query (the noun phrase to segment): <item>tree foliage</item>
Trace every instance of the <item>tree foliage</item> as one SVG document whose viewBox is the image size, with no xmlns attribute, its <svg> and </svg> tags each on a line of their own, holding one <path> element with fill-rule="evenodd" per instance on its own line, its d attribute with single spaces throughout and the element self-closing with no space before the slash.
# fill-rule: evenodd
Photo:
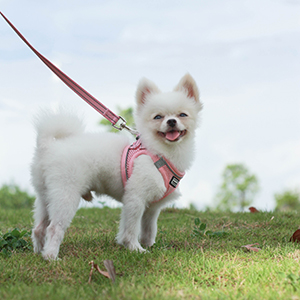
<svg viewBox="0 0 300 300">
<path fill-rule="evenodd" d="M 6 185 L 6 184 L 1 187 L 0 192 L 0 204 L 1 208 L 17 209 L 22 208 L 32 208 L 34 201 L 34 197 L 29 195 L 27 192 L 23 191 L 16 185 L 10 184 L 12 185 Z"/>
<path fill-rule="evenodd" d="M 126 108 L 122 109 L 119 107 L 117 107 L 118 115 L 123 117 L 126 121 L 127 126 L 134 128 L 135 124 L 134 126 L 133 108 L 131 107 Z M 113 127 L 112 126 L 110 122 L 106 119 L 104 118 L 98 123 L 101 125 L 105 125 L 109 132 L 117 132 L 118 130 Z"/>
<path fill-rule="evenodd" d="M 276 208 L 275 207 L 276 210 L 285 211 L 296 210 L 300 210 L 300 193 L 296 191 L 292 190 L 287 190 L 283 192 L 275 194 Z"/>
<path fill-rule="evenodd" d="M 244 208 L 252 203 L 259 189 L 258 179 L 255 175 L 250 173 L 248 169 L 242 164 L 231 164 L 226 166 L 222 174 L 223 182 L 217 195 L 217 200 L 218 204 L 217 208 L 221 210 L 231 210 L 237 207 L 241 210 L 244 210 Z"/>
</svg>

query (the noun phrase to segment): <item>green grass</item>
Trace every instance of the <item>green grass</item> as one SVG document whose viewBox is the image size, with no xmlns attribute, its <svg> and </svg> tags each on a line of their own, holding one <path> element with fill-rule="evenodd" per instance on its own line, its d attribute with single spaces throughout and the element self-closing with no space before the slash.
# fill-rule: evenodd
<svg viewBox="0 0 300 300">
<path fill-rule="evenodd" d="M 83 209 L 79 210 L 66 234 L 60 250 L 60 261 L 54 262 L 44 261 L 40 255 L 36 255 L 29 251 L 13 253 L 11 257 L 0 257 L 0 299 L 173 299 L 300 299 L 300 245 L 289 242 L 290 237 L 300 224 L 299 215 L 295 213 L 233 213 L 199 212 L 192 210 L 167 209 L 159 216 L 156 244 L 145 254 L 129 251 L 115 243 L 115 237 L 117 233 L 120 209 Z M 32 215 L 29 209 L 15 210 L 0 210 L 0 229 L 2 234 L 16 227 L 21 229 L 32 230 Z M 117 274 L 116 283 L 112 284 L 111 280 L 94 271 L 91 284 L 88 284 L 90 268 L 88 263 L 92 260 L 105 270 L 103 262 L 106 258 L 113 261 Z M 206 230 L 215 232 L 224 231 L 229 234 L 222 236 L 193 235 L 196 217 L 206 224 Z M 240 246 L 259 242 L 260 252 L 250 251 Z"/>
</svg>

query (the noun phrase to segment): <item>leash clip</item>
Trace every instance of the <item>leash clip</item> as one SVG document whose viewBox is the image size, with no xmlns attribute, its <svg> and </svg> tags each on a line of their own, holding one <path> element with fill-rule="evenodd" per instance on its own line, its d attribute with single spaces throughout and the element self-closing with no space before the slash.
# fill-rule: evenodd
<svg viewBox="0 0 300 300">
<path fill-rule="evenodd" d="M 113 127 L 118 130 L 121 131 L 124 129 L 125 129 L 130 132 L 130 133 L 134 135 L 138 135 L 138 132 L 135 130 L 126 125 L 126 120 L 121 116 L 119 116 L 119 120 L 118 121 L 115 125 L 112 124 Z M 118 123 L 121 118 L 122 123 L 118 124 L 120 125 L 118 127 L 117 124 Z"/>
</svg>

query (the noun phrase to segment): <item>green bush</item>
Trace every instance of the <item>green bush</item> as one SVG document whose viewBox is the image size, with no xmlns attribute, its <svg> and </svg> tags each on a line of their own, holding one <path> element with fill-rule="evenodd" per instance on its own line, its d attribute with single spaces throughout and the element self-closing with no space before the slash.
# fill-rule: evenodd
<svg viewBox="0 0 300 300">
<path fill-rule="evenodd" d="M 27 193 L 26 191 L 22 191 L 17 185 L 11 185 L 13 184 L 9 185 L 3 185 L 0 190 L 0 204 L 1 208 L 6 209 L 32 208 L 34 201 L 35 198 Z"/>
<path fill-rule="evenodd" d="M 276 210 L 283 211 L 294 211 L 292 210 L 299 211 L 300 209 L 300 195 L 299 191 L 295 190 L 287 190 L 281 193 L 278 193 L 274 195 L 276 203 Z"/>
</svg>

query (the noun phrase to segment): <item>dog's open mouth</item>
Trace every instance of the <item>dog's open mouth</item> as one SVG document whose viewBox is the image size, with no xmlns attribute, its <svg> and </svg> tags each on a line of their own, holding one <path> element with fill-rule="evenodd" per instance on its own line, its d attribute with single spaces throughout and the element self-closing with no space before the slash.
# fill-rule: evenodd
<svg viewBox="0 0 300 300">
<path fill-rule="evenodd" d="M 173 142 L 177 141 L 186 134 L 187 131 L 186 130 L 180 131 L 174 130 L 169 131 L 164 133 L 165 132 L 158 132 L 159 135 L 171 142 Z"/>
</svg>

